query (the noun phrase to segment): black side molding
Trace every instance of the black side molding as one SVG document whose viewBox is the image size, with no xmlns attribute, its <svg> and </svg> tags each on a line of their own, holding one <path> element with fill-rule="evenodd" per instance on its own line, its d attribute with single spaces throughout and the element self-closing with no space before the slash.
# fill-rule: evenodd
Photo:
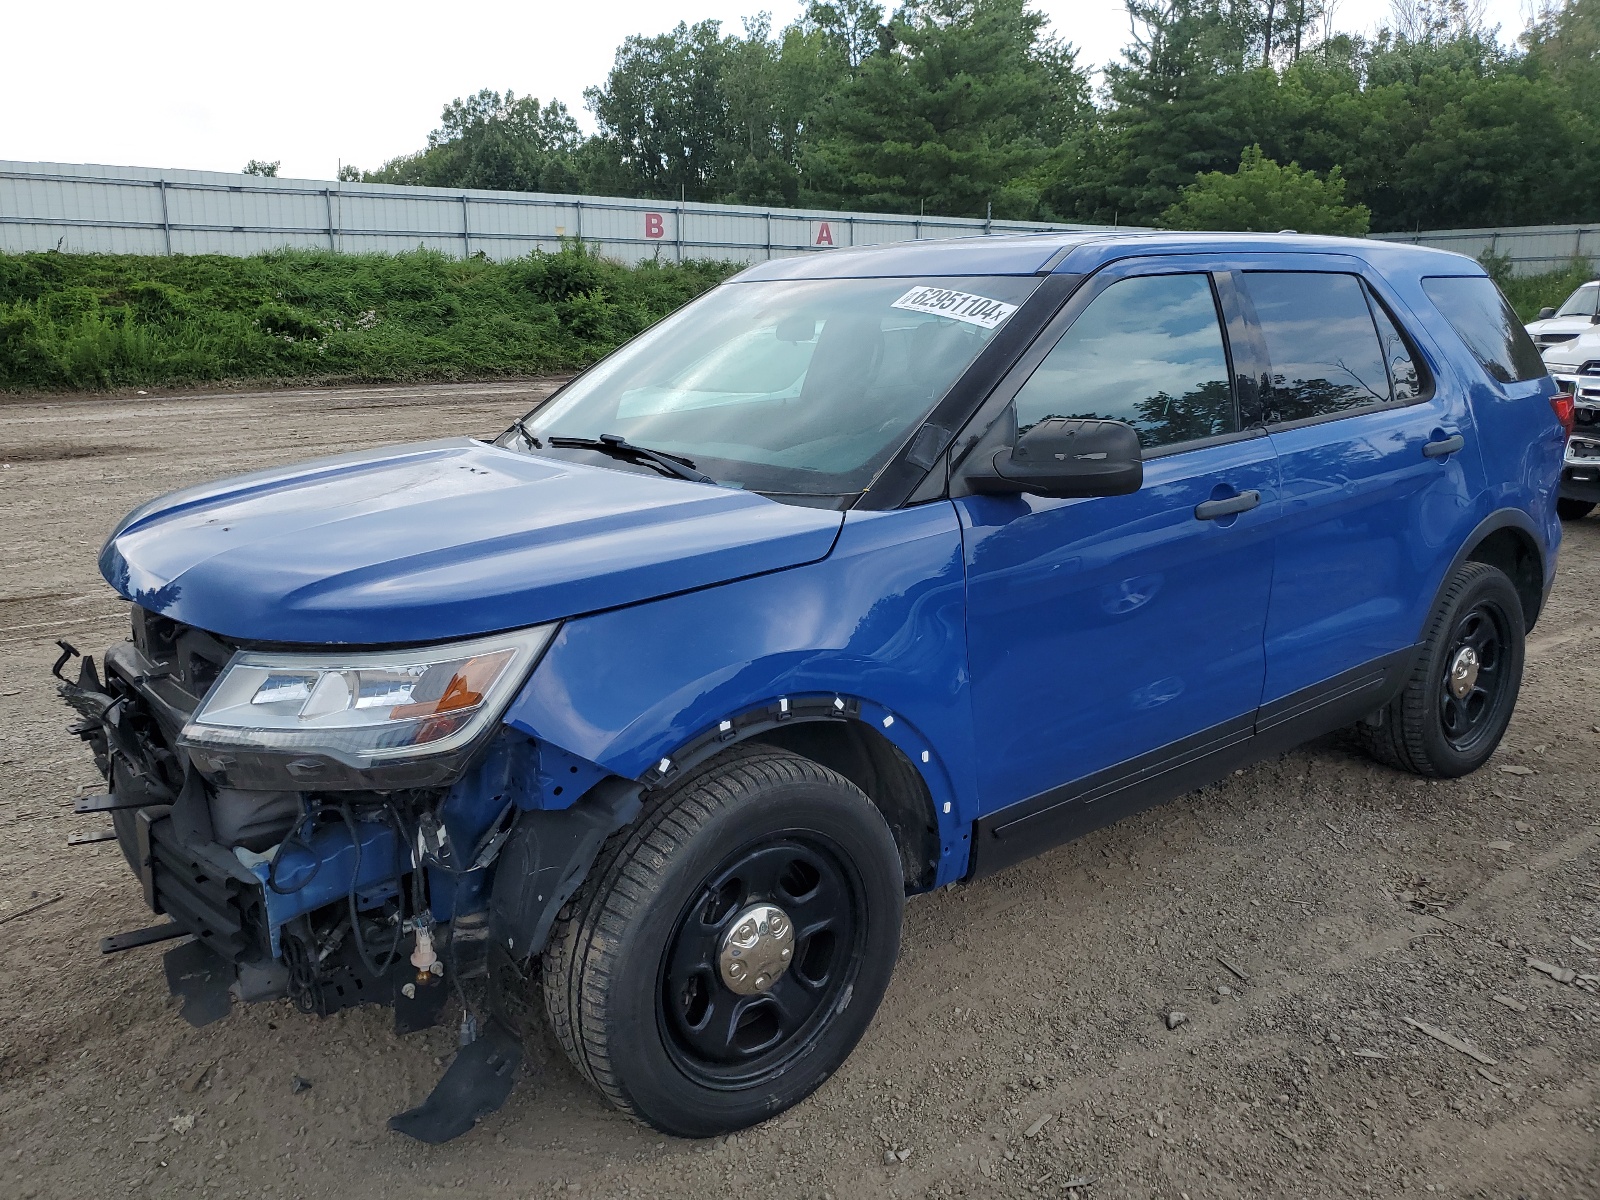
<svg viewBox="0 0 1600 1200">
<path fill-rule="evenodd" d="M 1136 813 L 1213 783 L 1237 768 L 1286 751 L 1306 741 L 1347 726 L 1384 707 L 1404 685 L 1420 647 L 1412 646 L 1365 664 L 1184 739 L 981 817 L 975 823 L 969 879 L 987 875 Z"/>
</svg>

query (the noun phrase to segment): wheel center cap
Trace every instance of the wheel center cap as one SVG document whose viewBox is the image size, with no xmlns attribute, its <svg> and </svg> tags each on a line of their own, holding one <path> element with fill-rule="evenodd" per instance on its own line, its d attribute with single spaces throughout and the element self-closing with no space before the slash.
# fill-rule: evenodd
<svg viewBox="0 0 1600 1200">
<path fill-rule="evenodd" d="M 1448 684 L 1453 695 L 1458 699 L 1464 699 L 1476 685 L 1480 669 L 1480 660 L 1475 650 L 1469 646 L 1460 649 L 1453 658 L 1449 671 Z"/>
<path fill-rule="evenodd" d="M 719 955 L 719 969 L 723 982 L 735 993 L 749 995 L 768 991 L 789 967 L 794 953 L 794 935 L 792 923 L 782 908 L 764 903 L 750 906 L 735 916 L 723 940 Z"/>
</svg>

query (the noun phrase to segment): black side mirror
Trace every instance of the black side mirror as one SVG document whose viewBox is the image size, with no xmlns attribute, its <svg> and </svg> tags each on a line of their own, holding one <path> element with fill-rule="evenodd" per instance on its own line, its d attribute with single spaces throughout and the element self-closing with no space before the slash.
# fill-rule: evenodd
<svg viewBox="0 0 1600 1200">
<path fill-rule="evenodd" d="M 1545 306 L 1540 309 L 1538 319 L 1543 320 L 1553 318 L 1556 313 L 1555 307 Z"/>
<path fill-rule="evenodd" d="M 1592 324 L 1600 324 L 1600 312 L 1598 312 L 1590 318 Z"/>
<path fill-rule="evenodd" d="M 970 473 L 967 480 L 973 491 L 989 494 L 1027 493 L 1062 498 L 1119 495 L 1137 492 L 1142 485 L 1142 452 L 1136 431 L 1124 422 L 1092 419 L 1047 418 L 1034 425 L 1018 438 L 1014 447 L 994 453 L 991 470 L 979 469 Z"/>
</svg>

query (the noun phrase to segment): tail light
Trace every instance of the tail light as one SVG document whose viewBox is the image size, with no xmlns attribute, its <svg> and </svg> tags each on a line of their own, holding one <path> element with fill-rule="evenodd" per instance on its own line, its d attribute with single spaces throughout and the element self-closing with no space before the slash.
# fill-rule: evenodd
<svg viewBox="0 0 1600 1200">
<path fill-rule="evenodd" d="M 1572 435 L 1575 425 L 1576 413 L 1574 397 L 1569 393 L 1559 393 L 1550 399 L 1551 406 L 1567 437 Z"/>
</svg>

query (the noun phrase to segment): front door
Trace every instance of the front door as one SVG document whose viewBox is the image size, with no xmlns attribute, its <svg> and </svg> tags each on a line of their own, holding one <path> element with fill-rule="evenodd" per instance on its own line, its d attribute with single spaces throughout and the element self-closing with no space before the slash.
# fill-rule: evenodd
<svg viewBox="0 0 1600 1200">
<path fill-rule="evenodd" d="M 1264 681 L 1263 636 L 1272 571 L 1272 527 L 1278 504 L 1277 466 L 1270 440 L 1258 430 L 1241 430 L 1236 382 L 1211 275 L 1168 260 L 1140 260 L 1096 275 L 1040 341 L 1059 338 L 1045 356 L 1025 357 L 1012 406 L 1020 430 L 1048 416 L 1113 418 L 1135 425 L 1145 446 L 1145 485 L 1134 495 L 1082 499 L 974 495 L 958 498 L 968 578 L 968 634 L 981 810 L 1044 815 L 1018 825 L 1010 837 L 1017 850 L 1037 849 L 1037 837 L 1068 836 L 1090 806 L 1112 820 L 1150 780 L 1248 739 Z M 982 847 L 978 869 L 996 856 Z"/>
</svg>

